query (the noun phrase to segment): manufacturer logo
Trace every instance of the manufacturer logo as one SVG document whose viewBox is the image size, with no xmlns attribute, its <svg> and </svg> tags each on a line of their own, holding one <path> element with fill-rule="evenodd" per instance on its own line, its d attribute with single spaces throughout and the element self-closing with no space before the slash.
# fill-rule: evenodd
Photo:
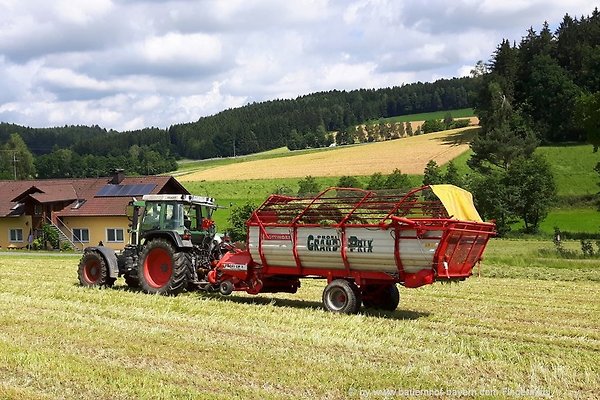
<svg viewBox="0 0 600 400">
<path fill-rule="evenodd" d="M 355 236 L 350 236 L 348 242 L 348 248 L 350 252 L 362 252 L 373 253 L 373 239 L 369 239 L 359 238 Z"/>
<path fill-rule="evenodd" d="M 223 269 L 229 270 L 240 271 L 246 271 L 247 269 L 247 265 L 243 264 L 224 264 Z"/>
<path fill-rule="evenodd" d="M 339 236 L 335 235 L 308 235 L 307 240 L 307 249 L 310 251 L 335 252 L 339 251 L 341 247 L 341 240 Z M 348 250 L 351 252 L 358 252 L 373 253 L 373 239 L 361 238 L 354 236 L 350 236 L 348 239 Z"/>
<path fill-rule="evenodd" d="M 274 240 L 291 241 L 291 235 L 289 234 L 280 234 L 275 233 L 271 234 L 268 234 L 270 235 L 264 237 L 265 240 Z"/>
<path fill-rule="evenodd" d="M 338 236 L 330 235 L 319 235 L 315 236 L 310 234 L 307 239 L 307 249 L 310 251 L 317 251 L 334 252 L 339 250 L 341 246 L 341 241 Z"/>
</svg>

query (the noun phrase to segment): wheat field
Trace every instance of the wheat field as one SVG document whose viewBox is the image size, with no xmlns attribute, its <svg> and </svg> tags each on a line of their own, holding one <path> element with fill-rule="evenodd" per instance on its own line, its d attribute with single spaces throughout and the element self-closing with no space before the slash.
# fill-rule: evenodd
<svg viewBox="0 0 600 400">
<path fill-rule="evenodd" d="M 180 176 L 180 180 L 186 182 L 199 181 L 278 178 L 304 177 L 308 175 L 317 176 L 368 175 L 378 172 L 388 174 L 397 168 L 408 174 L 421 174 L 429 161 L 434 160 L 441 165 L 455 158 L 469 149 L 469 142 L 478 128 L 470 127 L 388 141 L 334 148 L 329 151 L 304 154 L 282 158 L 264 159 L 219 166 Z"/>
</svg>

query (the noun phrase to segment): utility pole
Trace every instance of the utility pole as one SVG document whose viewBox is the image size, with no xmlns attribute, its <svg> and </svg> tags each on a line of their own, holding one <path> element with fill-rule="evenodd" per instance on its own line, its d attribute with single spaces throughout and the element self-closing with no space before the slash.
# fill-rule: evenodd
<svg viewBox="0 0 600 400">
<path fill-rule="evenodd" d="M 14 175 L 14 179 L 16 182 L 17 178 L 17 162 L 19 161 L 16 157 L 16 151 L 13 152 L 13 157 Z"/>
</svg>

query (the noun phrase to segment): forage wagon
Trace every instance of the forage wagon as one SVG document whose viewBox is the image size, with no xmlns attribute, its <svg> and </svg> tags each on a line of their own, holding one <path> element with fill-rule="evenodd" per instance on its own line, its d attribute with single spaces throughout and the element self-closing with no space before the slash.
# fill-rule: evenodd
<svg viewBox="0 0 600 400">
<path fill-rule="evenodd" d="M 185 214 L 181 214 L 181 224 L 172 226 L 168 237 L 163 235 L 163 226 L 149 232 L 142 230 L 150 203 L 139 207 L 140 218 L 131 222 L 137 243 L 128 251 L 135 259 L 128 260 L 126 269 L 115 268 L 112 276 L 134 274 L 138 282 L 145 282 L 142 288 L 151 293 L 174 294 L 184 288 L 220 291 L 224 296 L 238 290 L 252 294 L 282 292 L 295 293 L 304 278 L 326 279 L 328 283 L 323 292 L 323 307 L 332 312 L 356 313 L 362 306 L 390 310 L 395 310 L 399 302 L 398 284 L 408 288 L 414 288 L 440 281 L 464 280 L 472 274 L 472 269 L 480 260 L 488 241 L 495 233 L 495 224 L 483 222 L 476 210 L 470 193 L 453 185 L 431 185 L 414 189 L 404 194 L 394 194 L 351 188 L 330 188 L 313 197 L 297 197 L 273 195 L 254 211 L 247 223 L 246 249 L 236 248 L 216 236 L 210 216 L 216 206 L 206 201 L 197 204 L 192 223 L 184 224 Z M 86 254 L 95 253 L 96 264 L 87 263 L 85 253 L 80 266 L 80 282 L 91 286 L 104 283 L 85 278 L 85 272 L 106 262 L 106 249 L 88 248 Z M 187 247 L 179 246 L 186 238 L 190 239 Z M 191 225 L 209 230 L 193 231 Z M 177 281 L 176 290 L 172 290 L 173 281 Z M 152 244 L 159 239 L 163 245 Z M 114 255 L 116 261 L 124 257 Z M 193 237 L 201 239 L 194 244 Z M 165 199 L 164 208 L 170 203 Z"/>
</svg>

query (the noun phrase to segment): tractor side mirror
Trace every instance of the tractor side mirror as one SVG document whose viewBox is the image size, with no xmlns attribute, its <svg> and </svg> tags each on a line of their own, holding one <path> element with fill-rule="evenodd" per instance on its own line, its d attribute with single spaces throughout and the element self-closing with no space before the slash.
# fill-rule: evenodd
<svg viewBox="0 0 600 400">
<path fill-rule="evenodd" d="M 134 213 L 134 208 L 133 204 L 128 204 L 126 208 L 126 215 L 130 221 L 133 219 Z"/>
</svg>

